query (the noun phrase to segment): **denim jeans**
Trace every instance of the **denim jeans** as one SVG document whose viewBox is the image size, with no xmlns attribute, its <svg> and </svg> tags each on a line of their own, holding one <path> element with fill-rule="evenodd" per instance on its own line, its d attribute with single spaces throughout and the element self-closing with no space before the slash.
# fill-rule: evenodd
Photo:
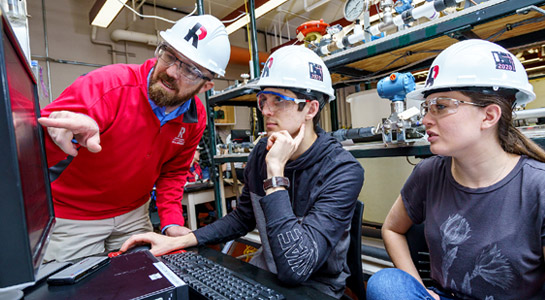
<svg viewBox="0 0 545 300">
<path fill-rule="evenodd" d="M 368 281 L 366 294 L 367 296 L 367 300 L 380 300 L 399 299 L 410 300 L 415 299 L 422 300 L 434 300 L 425 287 L 413 277 L 404 271 L 394 268 L 388 268 L 380 271 L 373 275 Z M 439 291 L 433 288 L 430 288 L 440 296 L 442 300 L 448 300 L 453 299 L 448 297 Z"/>
</svg>

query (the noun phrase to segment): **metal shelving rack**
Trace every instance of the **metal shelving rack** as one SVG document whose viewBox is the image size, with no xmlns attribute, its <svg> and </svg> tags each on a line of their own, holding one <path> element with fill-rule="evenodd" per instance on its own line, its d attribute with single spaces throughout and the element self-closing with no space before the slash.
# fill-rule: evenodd
<svg viewBox="0 0 545 300">
<path fill-rule="evenodd" d="M 541 0 L 512 1 L 506 0 L 491 0 L 472 7 L 467 8 L 457 13 L 445 16 L 439 18 L 387 36 L 326 57 L 324 61 L 334 74 L 336 68 L 348 65 L 384 53 L 431 40 L 437 45 L 444 48 L 456 42 L 458 38 L 476 37 L 487 38 L 486 34 L 529 17 L 525 15 L 517 15 L 516 10 L 533 5 L 538 6 L 544 5 L 545 1 Z M 536 24 L 530 28 L 513 28 L 511 32 L 503 37 L 512 37 L 531 34 L 535 37 L 544 36 L 543 24 Z M 438 40 L 436 38 L 450 38 L 450 41 Z M 476 35 L 470 36 L 466 35 L 470 30 Z"/>
<path fill-rule="evenodd" d="M 389 70 L 380 70 L 395 56 L 406 55 L 405 59 L 394 64 L 388 65 L 392 70 L 404 65 L 414 64 L 413 68 L 427 68 L 437 53 L 461 39 L 472 38 L 486 38 L 507 28 L 495 41 L 505 47 L 510 48 L 545 40 L 545 24 L 541 22 L 524 24 L 520 26 L 513 26 L 527 19 L 539 17 L 540 13 L 517 14 L 517 10 L 533 5 L 543 8 L 545 0 L 526 0 L 522 1 L 498 0 L 490 0 L 473 7 L 465 9 L 457 13 L 445 16 L 361 45 L 335 53 L 324 58 L 325 63 L 331 71 L 335 88 L 346 86 L 342 81 L 375 73 L 379 71 L 385 72 Z M 368 144 L 360 144 L 344 147 L 357 158 L 404 156 L 428 156 L 432 155 L 426 142 L 403 146 L 393 146 L 385 147 L 382 143 Z M 255 93 L 250 84 L 239 86 L 211 96 L 208 102 L 209 106 L 231 105 L 236 106 L 255 106 Z M 247 162 L 248 155 L 229 154 L 231 155 L 215 155 L 214 160 L 215 164 L 230 162 Z M 545 136 L 531 138 L 545 149 Z M 216 200 L 218 204 L 220 195 L 216 194 Z"/>
</svg>

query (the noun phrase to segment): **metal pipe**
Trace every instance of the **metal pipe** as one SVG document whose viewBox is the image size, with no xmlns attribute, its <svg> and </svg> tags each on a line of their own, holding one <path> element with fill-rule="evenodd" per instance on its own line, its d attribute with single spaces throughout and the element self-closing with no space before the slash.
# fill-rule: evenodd
<svg viewBox="0 0 545 300">
<path fill-rule="evenodd" d="M 205 14 L 204 9 L 204 7 L 203 0 L 197 0 L 197 9 L 198 15 L 201 15 Z"/>
<path fill-rule="evenodd" d="M 544 15 L 545 15 L 545 10 L 544 10 L 540 8 L 535 6 L 536 5 L 533 5 L 526 7 L 516 10 L 516 13 L 519 14 L 525 14 L 529 13 L 530 10 L 533 10 Z"/>
<path fill-rule="evenodd" d="M 288 40 L 291 40 L 290 31 L 289 25 L 289 21 L 290 20 L 286 19 L 286 25 L 288 37 Z"/>
<path fill-rule="evenodd" d="M 346 95 L 346 90 L 344 89 L 341 90 L 342 95 L 343 96 L 339 98 L 337 104 L 338 102 L 340 121 L 340 126 L 343 128 L 347 127 L 346 126 L 345 122 L 346 118 L 345 119 L 346 111 L 346 107 L 344 102 L 343 99 L 345 99 Z"/>
<path fill-rule="evenodd" d="M 347 129 L 340 129 L 335 131 L 329 132 L 330 135 L 334 137 L 339 141 L 342 141 L 350 139 L 369 138 L 380 134 L 375 127 L 371 126 L 372 127 L 366 127 Z"/>
<path fill-rule="evenodd" d="M 252 78 L 258 78 L 260 73 L 259 58 L 258 50 L 257 37 L 256 31 L 257 29 L 256 25 L 255 12 L 255 0 L 249 0 L 249 10 L 251 29 L 251 36 L 252 52 L 253 74 Z"/>
<path fill-rule="evenodd" d="M 363 40 L 365 35 L 362 26 L 357 19 L 354 25 L 354 29 L 353 34 L 344 37 L 336 42 L 333 42 L 327 45 L 318 48 L 314 51 L 319 55 L 327 55 L 338 49 L 342 49 L 350 45 L 354 44 Z"/>
<path fill-rule="evenodd" d="M 145 4 L 146 0 L 142 0 L 139 5 L 134 9 L 137 10 L 138 10 Z"/>
<path fill-rule="evenodd" d="M 333 100 L 329 102 L 330 106 L 331 116 L 331 130 L 333 131 L 335 131 L 339 128 L 338 123 L 337 100 Z M 335 90 L 336 95 L 336 99 L 338 99 L 340 92 L 338 88 L 337 90 Z"/>
<path fill-rule="evenodd" d="M 45 0 L 42 0 L 42 11 L 43 27 L 44 35 L 45 53 L 46 57 L 49 57 L 48 38 L 47 34 L 46 15 Z M 52 95 L 51 72 L 50 64 L 51 63 L 47 60 L 46 59 L 47 76 L 48 82 L 48 86 L 49 102 L 53 102 Z"/>
<path fill-rule="evenodd" d="M 210 163 L 211 163 L 210 170 L 210 176 L 213 183 L 214 181 L 214 193 L 215 199 L 216 209 L 218 213 L 218 217 L 220 217 L 227 213 L 226 211 L 222 211 L 220 184 L 223 184 L 222 181 L 217 179 L 219 175 L 216 170 L 218 166 L 216 165 L 214 157 L 216 154 L 216 141 L 214 123 L 214 112 L 210 102 L 210 91 L 205 91 L 205 99 L 207 115 L 208 122 L 207 123 L 207 127 L 210 139 L 211 152 Z M 198 15 L 202 15 L 205 13 L 204 10 L 203 0 L 197 0 L 197 11 Z"/>
<path fill-rule="evenodd" d="M 513 120 L 525 119 L 534 118 L 540 118 L 545 117 L 545 108 L 539 108 L 535 109 L 531 109 L 519 111 L 515 111 L 512 113 L 513 117 Z"/>
<path fill-rule="evenodd" d="M 100 64 L 95 64 L 83 62 L 67 60 L 50 58 L 48 57 L 36 55 L 32 55 L 32 59 L 39 60 L 48 61 L 52 61 L 58 63 L 76 65 L 86 66 L 99 68 L 105 66 Z"/>
<path fill-rule="evenodd" d="M 101 41 L 96 40 L 97 31 L 97 27 L 96 26 L 92 26 L 91 38 L 91 42 L 94 44 L 103 45 L 111 47 L 112 53 L 112 63 L 115 64 L 117 63 L 116 58 L 116 52 L 115 45 L 116 44 L 112 43 Z M 45 56 L 49 57 L 48 55 Z"/>
<path fill-rule="evenodd" d="M 135 22 L 136 20 L 137 15 L 133 13 L 132 16 L 132 22 Z M 132 4 L 133 9 L 134 8 L 136 7 L 135 2 L 135 0 L 131 0 Z"/>
<path fill-rule="evenodd" d="M 160 40 L 157 35 L 147 34 L 138 32 L 119 29 L 117 29 L 111 32 L 110 38 L 116 42 L 123 41 L 127 41 L 143 43 L 148 45 L 157 46 Z"/>
<path fill-rule="evenodd" d="M 425 17 L 429 19 L 433 19 L 438 17 L 437 13 L 445 9 L 445 8 L 454 6 L 463 0 L 435 0 L 432 2 L 426 2 L 422 5 L 418 7 L 410 9 L 392 18 L 392 10 L 390 6 L 386 5 L 384 7 L 385 11 L 383 15 L 383 21 L 379 22 L 379 23 L 369 27 L 368 30 L 372 35 L 377 35 L 381 32 L 387 31 L 411 22 L 422 17 Z M 335 50 L 344 48 L 363 39 L 364 34 L 354 31 L 354 37 L 346 36 L 341 39 L 343 41 L 333 42 L 324 46 L 316 48 L 315 52 L 321 56 L 329 54 Z"/>
<path fill-rule="evenodd" d="M 159 45 L 159 37 L 156 35 L 132 31 L 117 29 L 111 32 L 110 38 L 115 42 L 126 41 L 141 43 L 148 45 L 155 46 Z M 235 46 L 231 46 L 230 54 L 231 52 L 229 63 L 247 65 L 250 60 L 250 56 L 248 52 L 248 49 L 240 47 Z M 268 54 L 264 52 L 258 52 L 257 57 L 259 58 L 259 62 L 265 62 L 268 56 Z"/>
</svg>

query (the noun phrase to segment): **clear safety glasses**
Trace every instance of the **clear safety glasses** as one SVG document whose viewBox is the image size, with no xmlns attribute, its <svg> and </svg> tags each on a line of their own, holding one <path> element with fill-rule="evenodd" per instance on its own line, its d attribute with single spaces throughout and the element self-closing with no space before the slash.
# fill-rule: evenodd
<svg viewBox="0 0 545 300">
<path fill-rule="evenodd" d="M 168 67 L 172 66 L 172 65 L 176 63 L 177 71 L 190 81 L 195 81 L 198 79 L 203 79 L 209 81 L 212 79 L 203 74 L 197 67 L 177 58 L 175 54 L 165 45 L 160 45 L 156 51 L 156 57 L 159 59 Z M 188 59 L 184 57 L 184 61 Z"/>
<path fill-rule="evenodd" d="M 275 112 L 284 110 L 291 105 L 300 103 L 311 102 L 312 100 L 301 99 L 297 99 L 286 96 L 276 92 L 268 91 L 262 91 L 257 93 L 257 102 L 259 110 L 262 112 L 266 104 L 271 112 Z"/>
<path fill-rule="evenodd" d="M 460 104 L 468 104 L 480 107 L 484 107 L 487 105 L 472 102 L 459 100 L 451 98 L 445 97 L 435 97 L 437 98 L 428 99 L 422 103 L 420 109 L 422 118 L 429 112 L 430 112 L 432 116 L 440 117 L 443 116 L 456 113 L 458 108 Z"/>
</svg>

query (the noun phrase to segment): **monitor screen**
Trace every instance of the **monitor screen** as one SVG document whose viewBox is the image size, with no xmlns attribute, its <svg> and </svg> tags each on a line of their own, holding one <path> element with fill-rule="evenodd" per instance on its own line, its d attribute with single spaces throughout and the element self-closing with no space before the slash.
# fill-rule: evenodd
<svg viewBox="0 0 545 300">
<path fill-rule="evenodd" d="M 2 182 L 0 184 L 0 238 L 3 242 L 0 248 L 0 289 L 34 281 L 34 276 L 41 262 L 54 221 L 54 216 L 49 183 L 42 128 L 37 121 L 39 114 L 39 103 L 37 97 L 36 83 L 29 66 L 5 17 L 2 12 L 2 22 L 0 56 L 0 90 L 1 94 L 0 123 L 0 138 L 2 142 L 0 149 L 0 165 Z"/>
</svg>

